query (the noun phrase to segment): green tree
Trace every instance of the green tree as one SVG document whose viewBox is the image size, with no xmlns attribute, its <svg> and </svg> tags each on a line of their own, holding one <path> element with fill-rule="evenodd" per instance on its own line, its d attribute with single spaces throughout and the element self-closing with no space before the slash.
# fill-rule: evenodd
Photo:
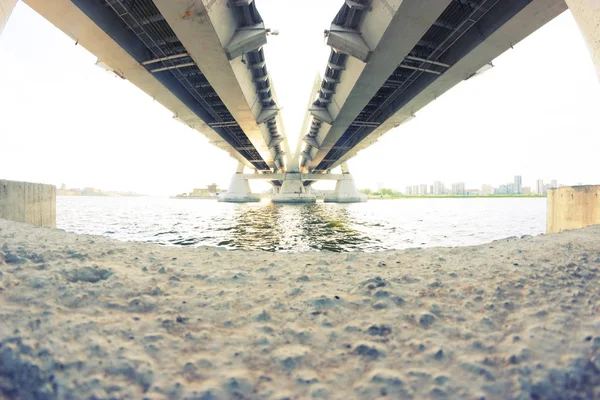
<svg viewBox="0 0 600 400">
<path fill-rule="evenodd" d="M 388 188 L 382 188 L 380 191 L 381 194 L 384 195 L 390 195 L 390 197 L 394 193 L 392 189 Z"/>
<path fill-rule="evenodd" d="M 366 195 L 371 195 L 372 193 L 371 189 L 362 189 L 358 191 Z"/>
</svg>

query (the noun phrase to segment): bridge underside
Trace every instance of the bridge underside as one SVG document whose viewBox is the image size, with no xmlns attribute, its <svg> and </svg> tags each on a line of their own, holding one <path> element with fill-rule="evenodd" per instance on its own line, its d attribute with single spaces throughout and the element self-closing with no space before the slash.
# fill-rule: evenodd
<svg viewBox="0 0 600 400">
<path fill-rule="evenodd" d="M 129 80 L 173 112 L 175 118 L 206 135 L 212 143 L 228 152 L 246 166 L 264 173 L 284 170 L 287 142 L 278 111 L 275 94 L 267 69 L 262 47 L 266 42 L 266 30 L 254 2 L 234 2 L 232 8 L 223 3 L 206 10 L 201 2 L 196 5 L 196 9 L 188 7 L 190 15 L 198 15 L 205 11 L 208 17 L 200 22 L 190 21 L 195 34 L 192 39 L 182 35 L 181 22 L 173 17 L 173 13 L 178 12 L 179 2 L 143 0 L 26 0 L 27 4 L 99 58 L 100 65 Z"/>
<path fill-rule="evenodd" d="M 304 138 L 303 163 L 310 172 L 324 173 L 346 161 L 360 150 L 375 142 L 377 138 L 413 116 L 415 112 L 463 80 L 468 79 L 484 68 L 495 58 L 568 8 L 562 0 L 478 0 L 472 1 L 452 0 L 398 62 L 373 94 L 363 98 L 361 107 L 355 107 L 354 116 L 345 115 L 337 120 L 331 106 L 332 98 L 346 79 L 362 84 L 380 79 L 374 72 L 369 75 L 368 66 L 376 61 L 378 48 L 364 54 L 336 38 L 328 42 L 333 47 L 323 81 L 314 98 L 311 128 Z M 345 24 L 343 28 L 359 32 L 371 23 L 368 9 L 361 9 L 362 20 L 351 13 L 352 9 L 346 4 L 337 16 L 332 27 Z M 347 66 L 358 58 L 365 59 L 366 66 L 360 77 L 356 78 Z M 351 91 L 348 97 L 356 104 L 356 98 Z M 330 127 L 324 136 L 322 125 Z M 384 46 L 385 35 L 378 46 Z M 389 30 L 395 24 L 392 18 Z"/>
</svg>

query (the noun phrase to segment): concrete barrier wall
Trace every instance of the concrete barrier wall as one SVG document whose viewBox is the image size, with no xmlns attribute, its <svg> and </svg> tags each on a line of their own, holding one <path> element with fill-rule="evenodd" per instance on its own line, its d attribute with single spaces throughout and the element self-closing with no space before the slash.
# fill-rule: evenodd
<svg viewBox="0 0 600 400">
<path fill-rule="evenodd" d="M 548 194 L 547 225 L 547 233 L 556 233 L 564 230 L 577 229 L 592 225 L 600 224 L 600 185 L 589 185 L 585 186 L 562 187 L 557 189 L 549 189 Z"/>
<path fill-rule="evenodd" d="M 4 180 L 0 180 L 0 218 L 10 220 L 27 223 L 35 225 L 56 228 L 56 187 L 52 185 L 41 184 Z"/>
</svg>

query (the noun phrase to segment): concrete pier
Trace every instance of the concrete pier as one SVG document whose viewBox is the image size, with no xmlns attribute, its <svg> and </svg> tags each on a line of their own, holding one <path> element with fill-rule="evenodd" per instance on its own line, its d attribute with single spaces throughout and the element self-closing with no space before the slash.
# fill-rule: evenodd
<svg viewBox="0 0 600 400">
<path fill-rule="evenodd" d="M 600 224 L 600 185 L 590 185 L 586 186 L 563 187 L 556 189 L 550 189 L 548 193 L 547 226 L 547 233 L 555 233 L 567 230 L 578 229 L 592 225 L 596 225 Z"/>
<path fill-rule="evenodd" d="M 251 193 L 251 189 L 248 181 L 244 175 L 244 164 L 239 163 L 237 170 L 232 178 L 227 192 L 218 193 L 218 202 L 244 203 L 249 202 L 260 202 L 260 195 Z"/>
<path fill-rule="evenodd" d="M 56 228 L 56 187 L 52 185 L 23 182 L 4 180 L 0 180 L 0 218 L 20 222 L 28 223 L 33 225 Z"/>
<path fill-rule="evenodd" d="M 301 174 L 297 173 L 286 173 L 281 187 L 277 193 L 273 195 L 272 200 L 273 203 L 316 203 L 316 196 L 311 191 L 310 187 L 305 187 L 301 178 Z"/>
<path fill-rule="evenodd" d="M 335 203 L 350 203 L 367 202 L 368 196 L 359 192 L 356 187 L 354 180 L 351 174 L 347 174 L 343 179 L 337 181 L 335 190 L 333 194 L 329 194 L 324 197 L 324 202 Z"/>
<path fill-rule="evenodd" d="M 579 27 L 591 53 L 592 59 L 595 66 L 598 77 L 600 79 L 600 0 L 565 0 L 570 9 Z"/>
<path fill-rule="evenodd" d="M 368 196 L 359 192 L 355 184 L 353 177 L 350 173 L 347 163 L 343 163 L 341 166 L 342 170 L 342 179 L 338 180 L 333 194 L 326 195 L 323 202 L 338 203 L 352 203 L 365 202 L 368 200 Z"/>
</svg>

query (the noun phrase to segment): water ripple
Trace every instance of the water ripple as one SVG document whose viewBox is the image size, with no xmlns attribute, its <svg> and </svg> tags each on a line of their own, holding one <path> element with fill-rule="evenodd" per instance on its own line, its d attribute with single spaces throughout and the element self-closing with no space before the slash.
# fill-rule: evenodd
<svg viewBox="0 0 600 400">
<path fill-rule="evenodd" d="M 248 249 L 270 251 L 374 251 L 415 247 L 473 245 L 510 236 L 542 234 L 545 230 L 546 204 L 544 199 L 509 198 L 487 199 L 423 199 L 377 200 L 359 204 L 335 204 L 277 205 L 267 201 L 251 204 L 229 204 L 206 200 L 184 200 L 157 198 L 96 197 L 57 197 L 57 227 L 73 232 L 101 235 L 125 241 L 137 241 L 172 246 L 219 246 L 231 249 Z"/>
</svg>

